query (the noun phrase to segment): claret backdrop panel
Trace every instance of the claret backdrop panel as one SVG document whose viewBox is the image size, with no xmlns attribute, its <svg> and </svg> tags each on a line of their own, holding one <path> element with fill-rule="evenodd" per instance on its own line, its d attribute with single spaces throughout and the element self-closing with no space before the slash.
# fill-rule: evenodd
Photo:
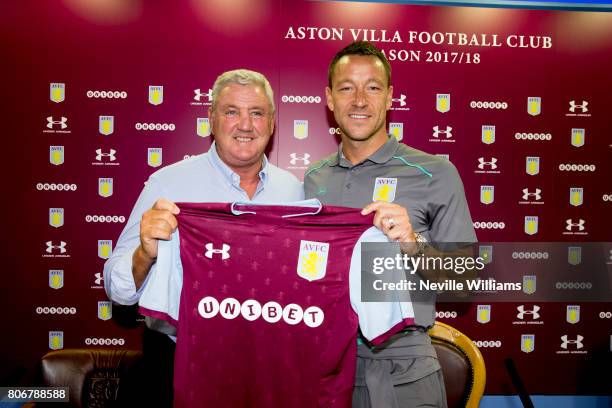
<svg viewBox="0 0 612 408">
<path fill-rule="evenodd" d="M 462 177 L 479 241 L 514 243 L 513 250 L 489 255 L 516 270 L 519 275 L 535 276 L 539 286 L 567 292 L 567 300 L 439 304 L 439 319 L 459 328 L 480 345 L 488 367 L 487 394 L 515 393 L 502 364 L 505 357 L 513 358 L 530 392 L 549 394 L 608 394 L 612 339 L 612 305 L 603 299 L 572 300 L 574 292 L 588 293 L 593 284 L 583 277 L 578 252 L 561 252 L 539 243 L 560 242 L 576 247 L 600 242 L 601 264 L 610 269 L 612 251 L 609 215 L 612 205 L 610 96 L 612 92 L 612 15 L 608 13 L 289 0 L 231 0 L 167 2 L 138 0 L 118 1 L 52 0 L 2 3 L 0 33 L 3 55 L 4 194 L 9 228 L 4 240 L 8 253 L 2 288 L 2 306 L 6 329 L 2 337 L 2 378 L 13 378 L 22 366 L 29 368 L 49 349 L 88 347 L 140 348 L 140 325 L 106 299 L 101 271 L 147 177 L 159 168 L 207 150 L 212 141 L 207 115 L 213 81 L 222 71 L 243 67 L 263 72 L 271 80 L 277 103 L 277 127 L 269 152 L 271 161 L 301 177 L 310 163 L 337 149 L 339 131 L 325 105 L 327 66 L 334 53 L 353 40 L 370 40 L 383 49 L 392 64 L 394 95 L 388 118 L 389 133 L 402 142 L 453 161 Z M 577 267 L 573 279 L 555 280 L 555 269 L 546 265 L 560 256 Z"/>
</svg>

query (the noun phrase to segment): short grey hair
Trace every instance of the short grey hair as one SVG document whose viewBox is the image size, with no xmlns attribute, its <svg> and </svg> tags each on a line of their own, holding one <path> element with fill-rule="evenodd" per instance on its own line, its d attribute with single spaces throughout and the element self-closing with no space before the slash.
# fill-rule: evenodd
<svg viewBox="0 0 612 408">
<path fill-rule="evenodd" d="M 253 85 L 260 86 L 264 91 L 269 101 L 269 103 L 273 114 L 275 111 L 274 94 L 269 82 L 265 76 L 261 73 L 245 69 L 237 69 L 235 70 L 227 71 L 218 76 L 212 88 L 212 104 L 211 109 L 214 111 L 219 94 L 223 88 L 229 84 L 234 83 L 242 85 Z"/>
</svg>

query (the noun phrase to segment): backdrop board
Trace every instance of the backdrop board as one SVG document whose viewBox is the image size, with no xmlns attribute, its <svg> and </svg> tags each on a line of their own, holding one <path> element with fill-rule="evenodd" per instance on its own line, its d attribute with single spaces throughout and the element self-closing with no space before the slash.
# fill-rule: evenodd
<svg viewBox="0 0 612 408">
<path fill-rule="evenodd" d="M 212 140 L 207 115 L 213 81 L 224 70 L 245 67 L 265 73 L 276 92 L 277 126 L 269 152 L 270 160 L 301 178 L 308 165 L 337 149 L 339 131 L 324 102 L 328 63 L 337 51 L 354 40 L 371 40 L 384 51 L 392 64 L 394 93 L 388 119 L 389 133 L 404 143 L 451 160 L 462 177 L 478 238 L 484 243 L 513 243 L 508 251 L 498 251 L 490 256 L 521 276 L 535 276 L 539 285 L 567 294 L 567 300 L 452 303 L 439 304 L 438 318 L 462 330 L 480 346 L 488 367 L 487 390 L 489 394 L 515 393 L 503 366 L 503 358 L 513 358 L 530 392 L 549 394 L 611 394 L 609 368 L 612 354 L 612 304 L 602 299 L 573 300 L 576 293 L 587 293 L 593 285 L 584 276 L 577 248 L 598 242 L 600 263 L 607 272 L 612 262 L 609 214 L 612 207 L 610 95 L 612 91 L 612 17 L 609 13 L 339 2 L 259 0 L 160 2 L 90 2 L 82 0 L 3 2 L 0 38 L 4 58 L 3 71 L 4 188 L 10 226 L 3 242 L 9 251 L 1 297 L 7 331 L 2 337 L 0 379 L 16 378 L 22 367 L 31 367 L 49 349 L 84 347 L 140 348 L 141 325 L 109 303 L 103 290 L 102 269 L 147 177 L 159 168 L 207 150 Z M 552 263 L 561 260 L 577 267 L 574 278 L 557 280 Z"/>
</svg>

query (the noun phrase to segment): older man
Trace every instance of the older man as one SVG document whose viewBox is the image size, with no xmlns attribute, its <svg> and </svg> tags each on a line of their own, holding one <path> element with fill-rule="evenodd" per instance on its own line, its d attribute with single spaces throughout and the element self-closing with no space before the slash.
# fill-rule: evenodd
<svg viewBox="0 0 612 408">
<path fill-rule="evenodd" d="M 168 166 L 151 175 L 137 201 L 112 255 L 104 266 L 104 279 L 106 292 L 110 299 L 119 304 L 128 305 L 137 303 L 150 273 L 154 272 L 159 240 L 168 240 L 178 225 L 175 216 L 180 211 L 174 202 L 230 202 L 234 201 L 285 202 L 301 200 L 303 196 L 301 183 L 291 174 L 270 164 L 264 153 L 274 129 L 275 117 L 275 108 L 272 89 L 267 79 L 261 73 L 240 69 L 223 73 L 217 78 L 212 91 L 212 105 L 208 113 L 214 140 L 208 152 Z M 144 394 L 162 390 L 168 392 L 157 392 L 156 405 L 171 402 L 171 376 L 174 342 L 149 330 L 145 332 L 144 348 L 148 375 L 153 381 Z M 148 326 L 172 336 L 173 328 L 153 320 L 147 322 Z M 150 358 L 153 353 L 160 354 L 153 363 Z"/>
<path fill-rule="evenodd" d="M 455 168 L 449 161 L 400 144 L 386 133 L 386 112 L 392 104 L 391 68 L 383 53 L 369 42 L 355 42 L 337 53 L 330 64 L 326 92 L 327 104 L 341 130 L 342 142 L 337 152 L 312 165 L 306 174 L 304 182 L 306 198 L 316 197 L 325 204 L 363 208 L 362 214 L 375 213 L 374 224 L 384 232 L 390 240 L 398 241 L 403 251 L 411 255 L 424 250 L 426 241 L 468 243 L 476 240 L 461 181 Z M 414 303 L 415 325 L 393 337 L 381 347 L 371 349 L 364 343 L 358 349 L 356 384 L 353 396 L 353 407 L 393 408 L 398 407 L 447 407 L 441 368 L 426 330 L 434 324 L 434 305 L 432 301 Z"/>
</svg>

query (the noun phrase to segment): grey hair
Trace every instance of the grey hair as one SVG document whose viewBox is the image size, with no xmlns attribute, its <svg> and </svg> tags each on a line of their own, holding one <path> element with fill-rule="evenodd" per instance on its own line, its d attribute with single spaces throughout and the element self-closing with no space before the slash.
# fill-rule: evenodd
<svg viewBox="0 0 612 408">
<path fill-rule="evenodd" d="M 269 82 L 265 76 L 261 73 L 245 69 L 236 69 L 238 70 L 227 71 L 218 76 L 212 88 L 212 104 L 211 109 L 214 111 L 219 94 L 224 87 L 231 83 L 236 83 L 242 85 L 254 85 L 262 87 L 269 101 L 273 114 L 275 111 L 274 94 Z"/>
</svg>

